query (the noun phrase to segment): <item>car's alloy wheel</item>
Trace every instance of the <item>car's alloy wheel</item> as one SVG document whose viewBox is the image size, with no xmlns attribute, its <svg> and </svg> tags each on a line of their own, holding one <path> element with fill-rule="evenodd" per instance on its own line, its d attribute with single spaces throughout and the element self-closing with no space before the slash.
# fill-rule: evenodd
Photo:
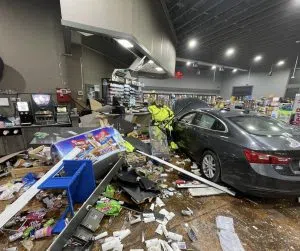
<svg viewBox="0 0 300 251">
<path fill-rule="evenodd" d="M 216 164 L 214 159 L 212 155 L 208 154 L 206 155 L 205 155 L 202 161 L 202 168 L 205 175 L 207 177 L 211 179 L 215 176 L 216 170 Z"/>
<path fill-rule="evenodd" d="M 221 171 L 219 159 L 217 155 L 213 152 L 209 150 L 203 153 L 200 168 L 202 173 L 205 177 L 207 179 L 214 182 L 218 182 L 220 181 Z"/>
</svg>

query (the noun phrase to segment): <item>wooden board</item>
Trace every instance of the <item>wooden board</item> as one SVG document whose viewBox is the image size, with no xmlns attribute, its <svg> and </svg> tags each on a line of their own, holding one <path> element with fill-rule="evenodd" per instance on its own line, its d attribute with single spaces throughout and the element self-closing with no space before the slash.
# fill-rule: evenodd
<svg viewBox="0 0 300 251">
<path fill-rule="evenodd" d="M 28 173 L 32 173 L 36 174 L 41 173 L 45 173 L 49 171 L 52 167 L 53 166 L 38 166 L 40 167 L 23 168 L 12 168 L 11 171 L 11 176 L 16 179 L 16 178 L 20 178 L 25 176 Z"/>
</svg>

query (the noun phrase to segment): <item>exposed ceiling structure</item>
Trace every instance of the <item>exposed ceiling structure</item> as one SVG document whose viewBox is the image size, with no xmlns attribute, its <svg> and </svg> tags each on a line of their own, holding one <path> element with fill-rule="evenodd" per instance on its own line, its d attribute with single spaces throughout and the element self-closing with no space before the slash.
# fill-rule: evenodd
<svg viewBox="0 0 300 251">
<path fill-rule="evenodd" d="M 253 62 L 253 58 L 257 55 L 262 55 L 262 60 L 259 64 L 266 69 L 280 60 L 285 60 L 291 66 L 294 64 L 300 45 L 295 42 L 300 39 L 300 0 L 165 0 L 171 21 L 174 27 L 178 41 L 177 46 L 177 57 L 192 59 L 210 62 L 216 64 L 221 64 L 248 69 Z M 225 51 L 229 48 L 235 48 L 235 54 L 231 57 L 225 57 Z M 191 39 L 195 39 L 198 44 L 193 48 L 189 48 L 188 43 Z"/>
</svg>

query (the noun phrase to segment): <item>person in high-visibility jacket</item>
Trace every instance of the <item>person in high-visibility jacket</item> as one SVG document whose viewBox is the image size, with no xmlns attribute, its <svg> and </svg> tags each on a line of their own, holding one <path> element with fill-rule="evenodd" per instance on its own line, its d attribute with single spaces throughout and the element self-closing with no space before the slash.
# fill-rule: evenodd
<svg viewBox="0 0 300 251">
<path fill-rule="evenodd" d="M 165 130 L 170 144 L 171 149 L 178 149 L 176 143 L 172 141 L 172 135 L 171 133 L 173 129 L 172 125 L 173 117 L 174 119 L 174 114 L 173 112 L 168 106 L 164 105 L 160 106 L 153 102 L 148 108 L 148 109 L 152 116 L 152 120 L 153 124 L 158 126 L 160 129 Z"/>
<path fill-rule="evenodd" d="M 157 104 L 153 104 L 149 106 L 148 109 L 152 116 L 152 121 L 155 123 L 162 124 L 166 124 L 163 126 L 167 129 L 172 130 L 172 126 L 171 122 L 174 117 L 174 113 L 173 112 L 168 106 L 164 105 L 162 107 L 155 105 Z"/>
<path fill-rule="evenodd" d="M 223 109 L 225 106 L 223 99 L 220 95 L 219 97 L 217 97 L 215 106 L 213 107 L 216 109 Z"/>
</svg>

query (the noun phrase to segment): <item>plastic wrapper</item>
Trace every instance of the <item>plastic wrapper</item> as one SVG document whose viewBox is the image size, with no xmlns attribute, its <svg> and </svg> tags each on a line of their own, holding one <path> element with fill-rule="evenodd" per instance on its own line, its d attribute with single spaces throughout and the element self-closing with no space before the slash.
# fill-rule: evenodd
<svg viewBox="0 0 300 251">
<path fill-rule="evenodd" d="M 108 198 L 104 198 L 99 201 L 98 201 L 96 205 L 96 209 L 98 210 L 106 215 L 111 216 L 115 216 L 119 215 L 119 214 L 121 210 L 121 206 L 119 202 L 114 200 L 106 199 Z"/>
</svg>

